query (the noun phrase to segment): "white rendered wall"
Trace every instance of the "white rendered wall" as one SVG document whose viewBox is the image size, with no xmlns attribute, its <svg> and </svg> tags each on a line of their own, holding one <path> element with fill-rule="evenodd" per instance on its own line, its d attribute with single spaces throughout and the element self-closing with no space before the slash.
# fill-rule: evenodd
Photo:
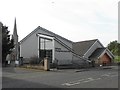
<svg viewBox="0 0 120 90">
<path fill-rule="evenodd" d="M 34 33 L 20 44 L 20 56 L 24 58 L 29 58 L 33 56 L 38 56 L 38 36 L 35 35 L 39 33 L 49 34 L 47 33 L 42 30 L 38 30 Z M 50 44 L 49 46 L 51 47 Z"/>
<path fill-rule="evenodd" d="M 55 48 L 60 48 L 61 50 L 60 51 L 62 52 L 56 51 L 55 52 L 55 59 L 59 60 L 58 61 L 58 63 L 59 65 L 64 64 L 71 64 L 72 58 L 72 53 L 67 49 L 60 44 L 56 41 L 55 42 Z"/>
<path fill-rule="evenodd" d="M 29 58 L 35 56 L 39 55 L 38 54 L 38 39 L 36 35 L 37 34 L 34 34 L 32 35 L 28 38 L 22 43 L 20 45 L 20 56 L 24 58 Z"/>
<path fill-rule="evenodd" d="M 38 36 L 36 36 L 36 34 L 41 33 L 51 35 L 53 34 L 46 32 L 43 30 L 41 30 L 39 29 L 26 39 L 20 44 L 20 56 L 24 58 L 29 58 L 34 56 L 38 56 Z M 63 63 L 61 62 L 65 63 L 69 63 L 70 60 L 72 60 L 72 53 L 70 52 L 54 52 L 53 50 L 53 54 L 56 55 L 54 57 L 59 60 L 61 60 L 60 63 Z M 55 47 L 60 48 L 62 48 L 60 49 L 64 51 L 68 51 L 68 50 L 57 42 L 55 41 L 54 43 L 50 41 L 48 41 L 45 46 L 47 50 L 48 49 L 53 49 L 54 51 Z M 67 45 L 72 48 L 72 43 L 66 40 L 61 38 L 62 37 L 57 36 L 57 38 Z M 41 49 L 45 47 L 43 46 L 41 46 Z"/>
</svg>

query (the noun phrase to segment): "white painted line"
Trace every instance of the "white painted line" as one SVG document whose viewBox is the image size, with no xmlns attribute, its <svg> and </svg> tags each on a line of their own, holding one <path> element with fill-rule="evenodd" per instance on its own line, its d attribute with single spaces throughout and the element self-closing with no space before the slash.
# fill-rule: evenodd
<svg viewBox="0 0 120 90">
<path fill-rule="evenodd" d="M 102 75 L 100 76 L 104 76 L 109 77 L 111 75 L 107 74 Z"/>
<path fill-rule="evenodd" d="M 85 78 L 87 79 L 83 79 L 79 80 L 66 83 L 64 83 L 61 85 L 70 86 L 77 85 L 81 83 L 85 83 L 97 80 L 100 80 L 102 78 L 95 78 L 97 79 L 91 78 Z"/>
<path fill-rule="evenodd" d="M 90 80 L 86 81 L 83 81 L 83 83 L 94 81 L 102 79 L 100 78 L 95 78 L 97 79 L 91 78 L 87 78 Z"/>
<path fill-rule="evenodd" d="M 96 79 L 90 78 L 87 79 L 89 80 L 83 81 L 84 83 L 87 82 L 94 81 Z"/>
<path fill-rule="evenodd" d="M 109 77 L 116 77 L 117 76 L 118 78 L 118 75 L 112 75 Z"/>
<path fill-rule="evenodd" d="M 78 84 L 82 83 L 80 82 L 86 79 L 80 79 L 82 80 L 73 81 L 66 83 L 61 84 L 63 85 L 70 86 Z"/>
<path fill-rule="evenodd" d="M 87 78 L 74 81 L 67 82 L 60 85 L 68 86 L 70 86 L 77 85 L 82 83 L 86 83 L 99 80 L 104 78 L 101 77 L 114 77 L 119 76 L 115 73 L 107 73 L 102 75 L 98 78 L 93 78 L 91 77 Z"/>
<path fill-rule="evenodd" d="M 115 73 L 109 73 L 107 74 L 100 75 L 102 76 L 109 77 L 114 77 L 119 75 Z"/>
</svg>

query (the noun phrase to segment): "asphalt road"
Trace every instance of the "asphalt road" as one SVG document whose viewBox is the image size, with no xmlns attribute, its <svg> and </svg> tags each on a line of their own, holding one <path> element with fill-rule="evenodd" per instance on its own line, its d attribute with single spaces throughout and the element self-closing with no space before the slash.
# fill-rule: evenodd
<svg viewBox="0 0 120 90">
<path fill-rule="evenodd" d="M 114 67 L 106 69 L 101 68 L 89 69 L 66 69 L 58 70 L 44 71 L 34 70 L 30 70 L 15 68 L 3 68 L 2 85 L 3 88 L 118 88 L 118 70 L 116 66 L 114 66 Z"/>
</svg>

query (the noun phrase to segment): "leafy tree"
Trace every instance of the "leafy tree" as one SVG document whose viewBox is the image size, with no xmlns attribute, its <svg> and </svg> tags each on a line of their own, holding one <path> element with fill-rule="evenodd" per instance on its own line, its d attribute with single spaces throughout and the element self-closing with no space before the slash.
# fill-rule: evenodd
<svg viewBox="0 0 120 90">
<path fill-rule="evenodd" d="M 6 60 L 6 56 L 12 52 L 12 48 L 14 47 L 14 41 L 15 40 L 11 39 L 10 38 L 9 32 L 11 31 L 8 31 L 8 27 L 6 26 L 2 26 L 2 64 L 5 65 Z"/>
<path fill-rule="evenodd" d="M 108 47 L 109 50 L 116 56 L 120 56 L 120 43 L 117 42 L 117 40 L 110 42 L 107 47 Z"/>
</svg>

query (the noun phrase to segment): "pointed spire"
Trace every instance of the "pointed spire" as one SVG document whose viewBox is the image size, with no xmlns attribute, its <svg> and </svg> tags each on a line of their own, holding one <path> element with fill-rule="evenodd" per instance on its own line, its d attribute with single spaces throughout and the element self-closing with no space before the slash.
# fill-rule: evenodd
<svg viewBox="0 0 120 90">
<path fill-rule="evenodd" d="M 16 19 L 15 17 L 14 25 L 13 36 L 18 36 L 17 31 Z"/>
<path fill-rule="evenodd" d="M 15 60 L 18 60 L 19 56 L 18 46 L 19 48 L 18 43 L 18 37 L 17 30 L 16 19 L 15 17 L 14 26 L 13 33 L 13 37 L 12 38 L 14 39 L 14 43 L 15 47 L 14 45 L 15 49 L 14 50 Z"/>
</svg>

